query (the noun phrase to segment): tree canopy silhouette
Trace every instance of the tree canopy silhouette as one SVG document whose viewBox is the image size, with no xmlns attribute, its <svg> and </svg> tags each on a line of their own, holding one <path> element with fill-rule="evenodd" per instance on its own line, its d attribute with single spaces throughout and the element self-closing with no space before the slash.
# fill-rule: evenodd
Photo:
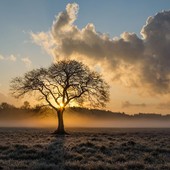
<svg viewBox="0 0 170 170">
<path fill-rule="evenodd" d="M 51 107 L 56 111 L 58 118 L 58 127 L 55 133 L 58 134 L 64 134 L 66 133 L 64 128 L 63 115 L 66 107 L 72 103 L 72 105 L 77 104 L 80 106 L 100 107 L 104 107 L 109 100 L 109 87 L 107 83 L 103 80 L 101 75 L 95 71 L 91 71 L 87 66 L 80 62 L 73 60 L 63 60 L 53 64 L 50 67 L 46 69 L 45 68 L 35 69 L 24 74 L 24 76 L 14 78 L 11 82 L 11 92 L 14 97 L 19 98 L 23 96 L 28 93 L 37 92 L 38 98 L 43 100 Z"/>
</svg>

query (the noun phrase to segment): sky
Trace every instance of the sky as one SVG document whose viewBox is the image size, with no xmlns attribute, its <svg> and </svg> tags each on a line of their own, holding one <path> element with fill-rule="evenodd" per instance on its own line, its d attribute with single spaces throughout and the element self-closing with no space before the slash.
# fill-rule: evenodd
<svg viewBox="0 0 170 170">
<path fill-rule="evenodd" d="M 0 102 L 6 102 L 16 104 L 20 104 L 22 100 L 14 100 L 9 94 L 9 84 L 12 78 L 19 76 L 30 70 L 41 67 L 48 67 L 51 63 L 60 59 L 70 58 L 79 60 L 87 64 L 90 68 L 99 70 L 110 86 L 110 101 L 105 109 L 129 113 L 129 114 L 143 112 L 148 113 L 152 112 L 166 114 L 170 114 L 170 88 L 169 84 L 170 72 L 170 0 L 145 0 L 141 1 L 131 0 L 112 0 L 108 1 L 100 0 L 97 1 L 85 0 L 70 1 L 66 0 L 9 0 L 0 0 L 0 22 L 1 20 L 0 32 Z"/>
</svg>

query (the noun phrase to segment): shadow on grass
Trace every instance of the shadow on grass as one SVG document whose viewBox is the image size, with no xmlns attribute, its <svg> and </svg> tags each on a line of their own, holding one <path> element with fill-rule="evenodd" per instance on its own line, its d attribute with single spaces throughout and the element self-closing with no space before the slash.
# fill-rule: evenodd
<svg viewBox="0 0 170 170">
<path fill-rule="evenodd" d="M 46 146 L 42 152 L 40 153 L 42 154 L 41 157 L 36 164 L 33 169 L 37 170 L 54 169 L 58 169 L 62 170 L 65 169 L 65 156 L 67 151 L 66 150 L 65 141 L 67 137 L 68 136 L 53 136 L 53 139 L 52 139 L 50 144 Z"/>
</svg>

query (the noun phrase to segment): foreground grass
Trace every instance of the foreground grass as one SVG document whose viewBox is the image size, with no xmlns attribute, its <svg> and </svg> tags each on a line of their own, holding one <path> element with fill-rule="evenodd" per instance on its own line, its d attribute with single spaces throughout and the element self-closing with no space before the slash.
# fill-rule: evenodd
<svg viewBox="0 0 170 170">
<path fill-rule="evenodd" d="M 29 169 L 40 170 L 44 169 L 53 170 L 61 169 L 70 170 L 100 170 L 104 169 L 117 170 L 124 170 L 128 169 L 133 170 L 170 170 L 170 129 L 102 129 L 70 129 L 71 135 L 63 137 L 57 137 L 50 135 L 53 129 L 18 129 L 0 128 L 0 169 Z"/>
</svg>

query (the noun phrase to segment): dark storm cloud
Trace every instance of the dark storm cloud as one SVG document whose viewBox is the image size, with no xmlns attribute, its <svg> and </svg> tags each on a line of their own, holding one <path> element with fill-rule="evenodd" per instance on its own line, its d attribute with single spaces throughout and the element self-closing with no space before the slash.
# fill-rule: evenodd
<svg viewBox="0 0 170 170">
<path fill-rule="evenodd" d="M 146 91 L 151 91 L 160 94 L 170 93 L 170 20 L 170 11 L 164 11 L 157 14 L 153 17 L 149 17 L 146 22 L 141 31 L 142 38 L 139 37 L 134 33 L 125 32 L 121 34 L 119 38 L 111 38 L 108 34 L 97 32 L 94 25 L 92 23 L 88 23 L 84 28 L 80 29 L 73 23 L 76 20 L 79 7 L 76 3 L 66 5 L 66 10 L 60 13 L 59 14 L 53 24 L 50 32 L 46 33 L 42 32 L 37 34 L 31 33 L 34 42 L 42 46 L 51 55 L 57 60 L 65 58 L 74 58 L 84 60 L 90 64 L 92 62 L 101 64 L 103 69 L 106 72 L 110 71 L 110 75 L 112 75 L 112 81 L 119 81 L 128 86 L 132 87 L 137 87 Z"/>
</svg>

